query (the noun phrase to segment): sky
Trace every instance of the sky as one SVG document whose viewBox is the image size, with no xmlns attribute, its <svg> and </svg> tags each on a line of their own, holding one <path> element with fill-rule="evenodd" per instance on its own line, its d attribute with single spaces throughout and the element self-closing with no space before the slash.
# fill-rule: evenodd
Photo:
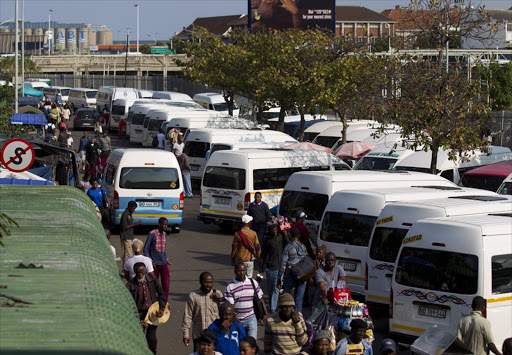
<svg viewBox="0 0 512 355">
<path fill-rule="evenodd" d="M 131 39 L 135 40 L 137 25 L 137 11 L 133 4 L 140 4 L 139 40 L 167 40 L 185 27 L 191 24 L 196 18 L 228 15 L 247 14 L 248 0 L 25 0 L 25 21 L 39 22 L 48 20 L 49 9 L 53 10 L 50 20 L 65 23 L 88 23 L 96 25 L 105 25 L 112 30 L 115 41 L 125 39 L 129 28 Z M 363 6 L 377 12 L 397 6 L 407 6 L 411 0 L 336 0 L 337 6 Z M 0 22 L 15 18 L 15 0 L 0 0 Z M 512 0 L 472 0 L 473 5 L 478 1 L 488 9 L 507 9 L 512 7 Z M 18 0 L 21 18 L 21 0 Z"/>
</svg>

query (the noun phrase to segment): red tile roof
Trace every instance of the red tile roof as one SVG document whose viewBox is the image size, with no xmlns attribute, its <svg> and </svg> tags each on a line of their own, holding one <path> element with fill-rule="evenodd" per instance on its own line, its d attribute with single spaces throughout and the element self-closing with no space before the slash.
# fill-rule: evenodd
<svg viewBox="0 0 512 355">
<path fill-rule="evenodd" d="M 336 6 L 336 22 L 385 22 L 387 23 L 394 22 L 394 20 L 384 15 L 361 6 Z"/>
</svg>

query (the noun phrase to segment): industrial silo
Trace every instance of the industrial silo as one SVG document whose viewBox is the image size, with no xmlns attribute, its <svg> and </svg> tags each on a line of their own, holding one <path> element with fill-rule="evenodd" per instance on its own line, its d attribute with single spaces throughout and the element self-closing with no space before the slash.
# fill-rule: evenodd
<svg viewBox="0 0 512 355">
<path fill-rule="evenodd" d="M 95 46 L 97 44 L 96 37 L 96 31 L 92 30 L 94 29 L 89 28 L 88 31 L 88 46 Z"/>
<path fill-rule="evenodd" d="M 86 28 L 79 28 L 77 32 L 78 44 L 79 51 L 83 51 L 83 50 L 88 48 L 88 29 Z"/>
<path fill-rule="evenodd" d="M 66 31 L 66 49 L 71 50 L 75 50 L 77 45 L 77 29 L 75 28 L 68 28 Z"/>
<path fill-rule="evenodd" d="M 61 50 L 65 49 L 66 45 L 66 29 L 64 28 L 57 28 L 54 33 L 54 41 L 55 49 L 57 50 Z"/>
<path fill-rule="evenodd" d="M 106 45 L 107 41 L 107 37 L 108 35 L 106 29 L 102 29 L 102 30 L 96 32 L 97 36 L 97 45 Z"/>
</svg>

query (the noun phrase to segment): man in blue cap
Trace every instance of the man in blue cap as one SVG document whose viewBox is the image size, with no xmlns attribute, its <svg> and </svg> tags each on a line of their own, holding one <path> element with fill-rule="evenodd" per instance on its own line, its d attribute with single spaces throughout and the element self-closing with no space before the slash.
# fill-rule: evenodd
<svg viewBox="0 0 512 355">
<path fill-rule="evenodd" d="M 383 340 L 381 344 L 380 354 L 383 355 L 395 355 L 396 353 L 396 346 L 395 342 L 391 339 L 389 338 L 387 338 Z"/>
</svg>

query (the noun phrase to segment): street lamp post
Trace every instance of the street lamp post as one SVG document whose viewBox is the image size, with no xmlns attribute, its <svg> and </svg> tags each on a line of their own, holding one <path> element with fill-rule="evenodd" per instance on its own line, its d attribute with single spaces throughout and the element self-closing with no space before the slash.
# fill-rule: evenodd
<svg viewBox="0 0 512 355">
<path fill-rule="evenodd" d="M 24 1 L 26 0 L 22 0 L 22 25 L 21 30 L 22 46 L 21 61 L 22 65 L 21 76 L 21 91 L 23 96 L 24 94 L 24 84 L 23 86 L 25 74 L 24 76 L 25 67 L 24 65 L 25 53 L 25 38 L 24 31 L 25 33 L 24 20 Z"/>
<path fill-rule="evenodd" d="M 18 17 L 18 0 L 16 0 L 15 3 L 15 113 L 18 113 L 18 74 L 19 70 L 18 65 L 18 49 L 19 43 L 18 32 L 19 28 Z"/>
<path fill-rule="evenodd" d="M 134 7 L 136 7 L 137 11 L 137 53 L 139 53 L 139 22 L 139 4 L 135 4 Z"/>
<path fill-rule="evenodd" d="M 51 13 L 54 11 L 51 9 L 49 9 L 48 20 L 48 53 L 49 57 L 51 54 L 51 44 L 53 36 L 53 34 L 51 28 Z"/>
</svg>

